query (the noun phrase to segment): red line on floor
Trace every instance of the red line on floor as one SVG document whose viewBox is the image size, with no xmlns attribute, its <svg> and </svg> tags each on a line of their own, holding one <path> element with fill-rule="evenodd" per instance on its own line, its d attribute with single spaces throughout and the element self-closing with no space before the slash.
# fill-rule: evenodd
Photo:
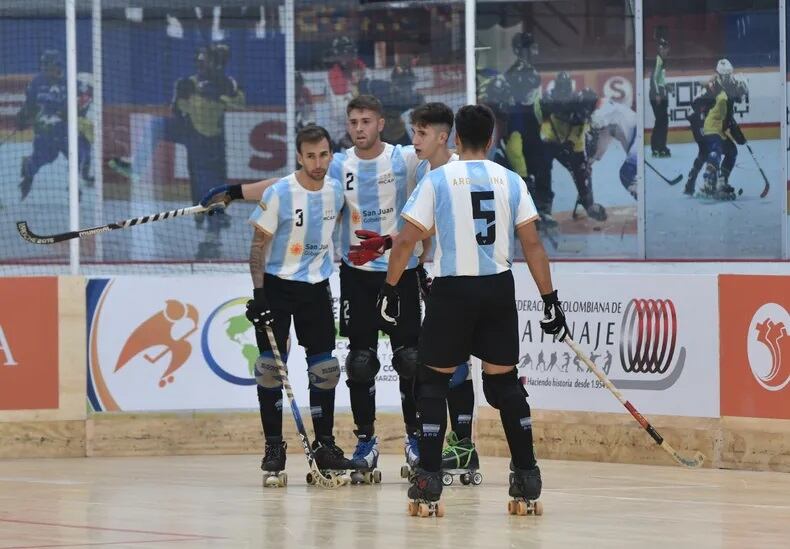
<svg viewBox="0 0 790 549">
<path fill-rule="evenodd" d="M 35 545 L 13 546 L 6 546 L 0 547 L 0 549 L 33 549 L 56 548 L 82 547 L 93 546 L 137 544 L 158 543 L 192 541 L 196 541 L 200 538 L 196 538 L 191 538 L 166 539 L 156 540 L 125 541 L 105 542 L 99 542 L 59 544 Z"/>
<path fill-rule="evenodd" d="M 100 531 L 132 533 L 146 534 L 168 536 L 176 536 L 192 538 L 213 539 L 226 539 L 222 537 L 210 536 L 199 534 L 186 534 L 171 532 L 163 532 L 143 530 L 102 527 L 96 526 L 43 522 L 15 519 L 0 518 L 0 522 L 24 524 L 43 526 L 59 527 L 64 528 L 71 528 Z"/>
</svg>

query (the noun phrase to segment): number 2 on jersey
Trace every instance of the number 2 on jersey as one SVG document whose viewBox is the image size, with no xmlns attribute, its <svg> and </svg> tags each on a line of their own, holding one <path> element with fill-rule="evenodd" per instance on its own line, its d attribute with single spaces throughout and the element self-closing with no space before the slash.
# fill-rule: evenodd
<svg viewBox="0 0 790 549">
<path fill-rule="evenodd" d="M 495 211 L 491 210 L 482 210 L 481 202 L 485 200 L 494 200 L 494 191 L 473 191 L 471 194 L 473 218 L 485 221 L 486 225 L 486 233 L 476 233 L 476 238 L 478 245 L 490 245 L 494 243 L 496 238 Z"/>
</svg>

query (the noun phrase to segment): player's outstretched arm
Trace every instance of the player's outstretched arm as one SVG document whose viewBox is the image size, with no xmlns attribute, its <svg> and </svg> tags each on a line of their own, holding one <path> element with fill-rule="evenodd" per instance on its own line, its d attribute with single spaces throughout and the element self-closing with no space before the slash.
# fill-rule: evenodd
<svg viewBox="0 0 790 549">
<path fill-rule="evenodd" d="M 226 206 L 235 200 L 260 201 L 265 190 L 280 178 L 270 178 L 253 183 L 245 184 L 230 184 L 220 185 L 212 188 L 204 195 L 200 201 L 201 206 L 208 207 L 214 204 L 222 203 Z"/>
</svg>

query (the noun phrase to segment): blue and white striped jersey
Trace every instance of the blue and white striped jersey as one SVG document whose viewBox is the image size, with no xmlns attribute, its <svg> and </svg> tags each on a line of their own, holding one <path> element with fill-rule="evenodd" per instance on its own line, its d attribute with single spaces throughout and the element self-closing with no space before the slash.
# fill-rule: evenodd
<svg viewBox="0 0 790 549">
<path fill-rule="evenodd" d="M 266 189 L 260 202 L 249 218 L 250 224 L 274 237 L 266 252 L 264 272 L 284 279 L 312 283 L 317 283 L 328 279 L 333 269 L 332 235 L 340 212 L 344 204 L 342 185 L 336 179 L 325 177 L 322 189 L 315 191 L 306 190 L 297 180 L 295 174 L 291 174 Z"/>
<path fill-rule="evenodd" d="M 422 179 L 404 207 L 402 217 L 425 230 L 436 229 L 436 246 L 433 269 L 435 276 L 485 276 L 503 272 L 511 268 L 516 227 L 537 219 L 537 212 L 524 182 L 518 174 L 488 160 L 463 161 L 457 160 L 431 171 Z"/>
<path fill-rule="evenodd" d="M 348 259 L 349 247 L 360 243 L 354 232 L 360 229 L 370 230 L 383 234 L 393 234 L 401 225 L 399 215 L 409 196 L 409 181 L 414 181 L 414 174 L 418 161 L 413 147 L 385 144 L 383 152 L 375 159 L 367 160 L 360 159 L 355 153 L 355 147 L 335 154 L 329 169 L 329 176 L 342 182 L 346 202 L 339 225 L 338 245 L 343 260 L 346 264 L 362 270 L 386 272 L 388 263 L 389 250 L 385 255 L 362 266 L 353 266 Z M 416 267 L 417 261 L 416 255 L 409 263 L 408 268 Z"/>
</svg>

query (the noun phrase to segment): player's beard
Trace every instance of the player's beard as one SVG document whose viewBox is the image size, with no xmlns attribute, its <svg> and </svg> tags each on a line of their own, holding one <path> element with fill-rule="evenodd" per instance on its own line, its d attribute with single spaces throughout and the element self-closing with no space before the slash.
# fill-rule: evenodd
<svg viewBox="0 0 790 549">
<path fill-rule="evenodd" d="M 328 171 L 324 169 L 320 169 L 315 171 L 305 172 L 312 181 L 316 183 L 322 183 Z"/>
<path fill-rule="evenodd" d="M 376 135 L 372 137 L 364 136 L 360 136 L 354 139 L 354 145 L 360 150 L 366 151 L 372 149 L 380 136 Z"/>
</svg>

